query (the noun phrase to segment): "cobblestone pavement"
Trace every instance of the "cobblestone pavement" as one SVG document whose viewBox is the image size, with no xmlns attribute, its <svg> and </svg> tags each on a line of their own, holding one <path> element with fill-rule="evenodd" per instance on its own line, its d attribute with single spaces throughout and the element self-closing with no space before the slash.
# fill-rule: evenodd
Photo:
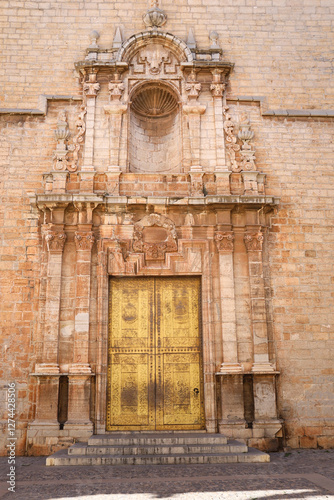
<svg viewBox="0 0 334 500">
<path fill-rule="evenodd" d="M 271 463 L 267 464 L 176 465 L 148 466 L 93 466 L 45 467 L 45 457 L 17 457 L 16 462 L 16 493 L 8 492 L 6 478 L 9 468 L 6 457 L 0 457 L 0 498 L 7 500 L 13 498 L 17 500 L 57 500 L 61 499 L 90 500 L 147 500 L 171 498 L 177 500 L 260 500 L 264 499 L 277 500 L 315 500 L 334 499 L 334 450 L 300 450 L 271 454 Z"/>
</svg>

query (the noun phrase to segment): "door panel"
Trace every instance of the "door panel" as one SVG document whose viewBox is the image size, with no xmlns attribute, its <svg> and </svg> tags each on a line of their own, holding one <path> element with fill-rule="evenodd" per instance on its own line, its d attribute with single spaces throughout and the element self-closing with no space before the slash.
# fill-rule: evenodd
<svg viewBox="0 0 334 500">
<path fill-rule="evenodd" d="M 201 429 L 204 425 L 201 356 L 201 343 L 199 323 L 200 311 L 200 278 L 180 278 L 111 278 L 109 339 L 107 430 Z"/>
</svg>

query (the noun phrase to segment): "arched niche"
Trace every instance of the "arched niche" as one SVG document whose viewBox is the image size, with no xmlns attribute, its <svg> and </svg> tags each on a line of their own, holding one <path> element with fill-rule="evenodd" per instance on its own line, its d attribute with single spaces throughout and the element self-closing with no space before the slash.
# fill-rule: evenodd
<svg viewBox="0 0 334 500">
<path fill-rule="evenodd" d="M 135 86 L 130 96 L 129 144 L 128 149 L 129 168 L 130 172 L 147 173 L 171 173 L 180 172 L 182 167 L 182 150 L 181 127 L 180 100 L 177 90 L 170 83 L 160 80 L 145 81 Z"/>
</svg>

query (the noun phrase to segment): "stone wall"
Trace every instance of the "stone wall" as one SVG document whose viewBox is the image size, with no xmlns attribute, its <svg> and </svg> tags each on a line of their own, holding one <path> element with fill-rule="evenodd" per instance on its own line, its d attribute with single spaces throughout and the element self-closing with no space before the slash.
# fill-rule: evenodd
<svg viewBox="0 0 334 500">
<path fill-rule="evenodd" d="M 266 235 L 264 268 L 270 352 L 279 372 L 277 396 L 279 415 L 285 422 L 285 444 L 292 447 L 330 447 L 334 446 L 333 397 L 333 245 L 334 233 L 333 174 L 333 87 L 330 83 L 332 49 L 328 35 L 333 28 L 334 10 L 331 0 L 291 2 L 287 0 L 236 0 L 228 5 L 223 0 L 207 1 L 164 0 L 163 7 L 168 17 L 166 29 L 186 41 L 188 30 L 192 27 L 199 48 L 207 47 L 209 31 L 217 30 L 224 60 L 235 63 L 227 90 L 229 113 L 238 120 L 242 113 L 248 113 L 252 125 L 258 170 L 266 173 L 266 193 L 281 199 Z M 52 157 L 56 142 L 54 136 L 59 108 L 66 110 L 70 129 L 74 131 L 81 98 L 81 78 L 74 69 L 74 62 L 84 58 L 91 30 L 96 28 L 100 32 L 99 47 L 106 48 L 112 46 L 116 26 L 120 26 L 124 39 L 143 29 L 142 16 L 147 7 L 147 2 L 72 1 L 44 2 L 3 1 L 0 20 L 2 32 L 0 161 L 2 166 L 1 185 L 1 285 L 2 363 L 0 369 L 1 397 L 4 402 L 6 383 L 15 381 L 17 389 L 17 421 L 18 453 L 26 453 L 26 424 L 34 419 L 36 399 L 36 384 L 32 374 L 41 349 L 39 330 L 42 322 L 39 304 L 44 297 L 42 238 L 39 225 L 40 213 L 30 205 L 29 195 L 44 192 L 43 175 L 52 169 Z M 167 194 L 177 197 L 187 192 L 186 175 L 168 176 L 164 184 L 153 175 L 142 185 L 135 174 L 125 174 L 120 190 L 135 195 Z M 72 342 L 73 304 L 68 300 L 62 304 L 60 349 L 62 358 L 71 362 L 69 354 Z M 238 311 L 238 351 L 241 360 L 246 363 L 251 337 L 245 312 L 246 300 L 235 305 Z M 202 146 L 201 157 L 210 170 L 214 169 L 212 123 L 209 116 L 203 116 L 203 135 L 208 141 Z M 62 288 L 70 295 L 75 270 L 70 249 L 73 241 L 67 244 L 64 256 Z M 108 150 L 102 146 L 96 151 L 95 162 L 101 175 L 95 177 L 95 190 L 102 193 L 106 188 L 103 162 L 108 163 Z M 48 453 L 52 446 L 71 443 L 71 432 L 64 430 L 61 437 L 48 436 L 40 452 Z M 78 173 L 70 174 L 69 190 L 78 191 Z M 6 439 L 6 412 L 2 417 L 2 437 Z M 213 188 L 209 173 L 204 179 L 208 192 Z M 96 136 L 102 145 L 108 139 L 97 129 Z M 234 284 L 241 297 L 243 284 L 241 278 Z M 97 116 L 105 120 L 104 110 L 97 108 Z M 49 96 L 46 115 L 43 96 Z M 205 218 L 198 213 L 198 221 L 205 225 Z M 239 267 L 241 276 L 243 263 L 235 262 Z M 239 186 L 235 183 L 233 192 L 238 193 Z M 92 339 L 96 325 L 92 324 Z"/>
</svg>

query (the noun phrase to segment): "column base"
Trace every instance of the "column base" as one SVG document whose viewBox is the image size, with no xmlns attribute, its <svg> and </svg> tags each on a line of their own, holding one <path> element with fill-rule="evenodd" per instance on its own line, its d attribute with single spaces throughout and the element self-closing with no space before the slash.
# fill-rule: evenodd
<svg viewBox="0 0 334 500">
<path fill-rule="evenodd" d="M 217 429 L 216 422 L 215 420 L 208 420 L 207 418 L 206 423 L 206 429 L 208 433 L 216 433 Z"/>
<path fill-rule="evenodd" d="M 90 421 L 77 421 L 71 420 L 64 423 L 64 430 L 72 430 L 83 431 L 93 433 L 93 423 Z"/>
<path fill-rule="evenodd" d="M 252 367 L 251 372 L 256 373 L 271 373 L 275 372 L 275 368 L 271 363 L 267 362 L 262 362 L 264 363 L 258 362 L 259 363 L 254 362 Z"/>
<path fill-rule="evenodd" d="M 60 373 L 59 365 L 56 363 L 41 363 L 35 365 L 35 374 L 42 375 L 56 375 Z"/>
<path fill-rule="evenodd" d="M 224 363 L 226 362 L 222 363 L 219 374 L 229 374 L 229 373 L 233 374 L 237 373 L 241 373 L 244 371 L 243 366 L 238 363 Z"/>
<path fill-rule="evenodd" d="M 74 375 L 87 375 L 92 374 L 92 371 L 90 365 L 85 363 L 75 363 L 77 364 L 73 364 L 69 365 L 69 374 Z"/>
</svg>

